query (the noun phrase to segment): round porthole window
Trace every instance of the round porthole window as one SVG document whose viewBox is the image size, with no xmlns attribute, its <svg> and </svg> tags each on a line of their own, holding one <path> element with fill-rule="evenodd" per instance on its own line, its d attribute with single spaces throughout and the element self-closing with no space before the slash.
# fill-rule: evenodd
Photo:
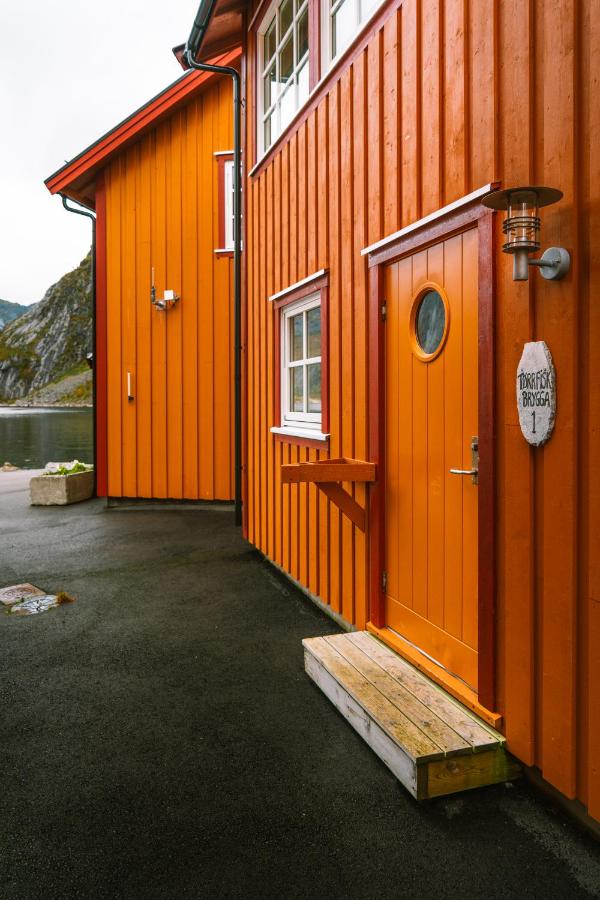
<svg viewBox="0 0 600 900">
<path fill-rule="evenodd" d="M 414 316 L 414 333 L 418 347 L 424 357 L 432 357 L 437 355 L 443 343 L 447 329 L 447 318 L 446 305 L 438 290 L 428 289 L 418 298 Z"/>
</svg>

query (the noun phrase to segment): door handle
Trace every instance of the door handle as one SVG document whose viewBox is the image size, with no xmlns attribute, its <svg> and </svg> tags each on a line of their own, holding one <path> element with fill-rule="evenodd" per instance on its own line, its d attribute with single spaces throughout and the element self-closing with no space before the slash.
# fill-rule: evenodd
<svg viewBox="0 0 600 900">
<path fill-rule="evenodd" d="M 479 460 L 478 437 L 474 436 L 471 441 L 471 453 L 472 469 L 466 469 L 452 468 L 448 470 L 452 474 L 464 476 L 471 476 L 473 484 L 477 485 L 478 483 Z"/>
</svg>

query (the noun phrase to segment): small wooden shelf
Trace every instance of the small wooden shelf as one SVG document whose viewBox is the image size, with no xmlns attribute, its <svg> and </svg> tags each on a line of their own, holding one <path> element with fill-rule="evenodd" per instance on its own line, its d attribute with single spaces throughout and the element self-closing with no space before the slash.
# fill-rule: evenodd
<svg viewBox="0 0 600 900">
<path fill-rule="evenodd" d="M 327 460 L 281 465 L 281 479 L 283 484 L 300 483 L 314 483 L 363 533 L 366 528 L 366 512 L 342 486 L 342 482 L 372 482 L 376 480 L 376 467 L 375 463 L 347 458 L 336 458 Z"/>
</svg>

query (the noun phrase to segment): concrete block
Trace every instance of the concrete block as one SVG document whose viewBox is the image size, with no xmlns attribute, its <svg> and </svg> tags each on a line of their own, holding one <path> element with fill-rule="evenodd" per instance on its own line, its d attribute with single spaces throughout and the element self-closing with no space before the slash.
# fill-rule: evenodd
<svg viewBox="0 0 600 900">
<path fill-rule="evenodd" d="M 93 492 L 94 474 L 92 470 L 68 475 L 42 475 L 31 478 L 30 483 L 30 491 L 31 505 L 65 505 L 89 499 Z"/>
</svg>

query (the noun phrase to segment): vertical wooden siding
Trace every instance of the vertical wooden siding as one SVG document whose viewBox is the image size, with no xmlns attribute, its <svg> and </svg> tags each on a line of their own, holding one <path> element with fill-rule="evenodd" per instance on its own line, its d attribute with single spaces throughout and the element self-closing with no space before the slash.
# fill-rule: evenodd
<svg viewBox="0 0 600 900">
<path fill-rule="evenodd" d="M 600 340 L 599 284 L 599 250 L 590 235 L 600 233 L 600 109 L 597 98 L 600 76 L 600 26 L 592 0 L 488 0 L 406 0 L 387 4 L 376 25 L 264 167 L 247 184 L 248 224 L 248 475 L 248 538 L 330 607 L 361 629 L 368 618 L 366 538 L 309 486 L 280 486 L 279 464 L 328 454 L 275 442 L 270 434 L 273 367 L 273 315 L 267 297 L 322 267 L 330 271 L 330 454 L 368 458 L 367 335 L 365 264 L 359 249 L 489 182 L 549 184 L 564 190 L 564 201 L 543 212 L 542 245 L 562 244 L 573 252 L 573 270 L 562 283 L 547 283 L 534 271 L 528 283 L 512 282 L 510 261 L 501 255 L 500 221 L 496 222 L 498 263 L 496 292 L 498 529 L 497 616 L 497 708 L 503 713 L 510 749 L 525 763 L 534 765 L 568 797 L 577 797 L 600 819 L 600 597 L 600 388 L 594 365 Z M 520 434 L 515 399 L 515 372 L 524 341 L 546 339 L 558 372 L 558 416 L 555 434 L 545 449 L 531 450 Z M 249 110 L 253 108 L 253 37 L 248 35 Z M 248 117 L 247 154 L 254 164 L 252 117 Z"/>
<path fill-rule="evenodd" d="M 231 86 L 228 79 L 214 82 L 187 104 L 163 119 L 139 141 L 112 160 L 105 170 L 107 263 L 108 453 L 108 492 L 109 496 L 231 500 L 233 488 L 233 356 L 232 269 L 229 258 L 217 258 L 213 250 L 218 247 L 218 172 L 214 152 L 232 150 Z M 151 268 L 154 267 L 158 298 L 166 288 L 175 290 L 182 298 L 169 312 L 160 312 L 150 305 Z M 133 375 L 135 401 L 127 401 L 127 372 Z"/>
</svg>

